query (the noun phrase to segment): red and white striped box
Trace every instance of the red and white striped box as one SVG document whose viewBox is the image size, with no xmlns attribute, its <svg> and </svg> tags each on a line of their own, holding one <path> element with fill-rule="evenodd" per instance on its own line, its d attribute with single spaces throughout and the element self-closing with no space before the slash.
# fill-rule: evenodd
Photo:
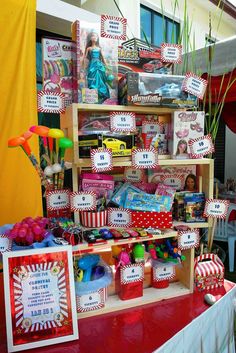
<svg viewBox="0 0 236 353">
<path fill-rule="evenodd" d="M 77 312 L 79 313 L 96 310 L 104 307 L 107 297 L 107 287 L 98 290 L 90 293 L 88 294 L 84 294 L 80 296 L 76 294 L 76 300 Z"/>
<path fill-rule="evenodd" d="M 152 264 L 151 281 L 152 287 L 157 288 L 167 288 L 169 285 L 169 281 L 175 277 L 175 267 L 173 264 L 167 263 L 163 263 L 159 261 L 155 260 L 152 259 Z"/>
<path fill-rule="evenodd" d="M 171 228 L 172 226 L 172 213 L 170 212 L 158 212 L 138 211 L 132 211 L 132 227 L 145 227 L 143 228 L 150 227 L 155 227 L 163 229 Z"/>
<path fill-rule="evenodd" d="M 144 265 L 141 263 L 137 263 L 135 264 L 131 264 L 123 266 L 118 268 L 115 275 L 115 287 L 117 294 L 121 300 L 127 300 L 143 296 L 143 292 L 144 270 Z"/>
<path fill-rule="evenodd" d="M 86 211 L 80 212 L 81 218 L 81 224 L 86 227 L 96 228 L 105 226 L 107 223 L 107 210 L 103 210 L 105 211 L 95 212 Z"/>
<path fill-rule="evenodd" d="M 215 254 L 204 254 L 195 258 L 194 266 L 195 276 L 195 284 L 197 289 L 199 290 L 203 290 L 207 289 L 207 290 L 223 286 L 224 282 L 224 266 L 222 262 L 219 257 Z"/>
</svg>

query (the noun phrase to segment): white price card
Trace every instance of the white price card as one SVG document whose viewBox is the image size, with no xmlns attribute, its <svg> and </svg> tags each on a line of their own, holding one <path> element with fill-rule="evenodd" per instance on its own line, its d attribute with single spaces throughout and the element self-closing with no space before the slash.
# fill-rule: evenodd
<svg viewBox="0 0 236 353">
<path fill-rule="evenodd" d="M 184 176 L 180 174 L 178 175 L 172 174 L 165 174 L 161 176 L 161 181 L 162 181 L 164 185 L 172 187 L 177 190 L 181 190 L 183 185 L 184 180 Z"/>
<path fill-rule="evenodd" d="M 153 148 L 149 148 L 151 149 L 136 149 L 132 150 L 132 167 L 139 169 L 143 169 L 145 168 L 152 169 L 157 167 L 158 165 L 158 154 L 157 149 Z"/>
<path fill-rule="evenodd" d="M 195 158 L 200 158 L 210 153 L 213 153 L 215 149 L 211 138 L 211 135 L 207 135 L 194 139 L 190 139 L 188 143 L 189 145 L 191 158 L 197 159 Z"/>
<path fill-rule="evenodd" d="M 204 210 L 204 214 L 203 214 L 205 217 L 220 218 L 224 219 L 226 217 L 230 201 L 228 200 L 210 199 L 206 201 Z"/>
<path fill-rule="evenodd" d="M 159 281 L 166 280 L 174 278 L 175 274 L 175 269 L 173 265 L 168 265 L 168 263 L 165 267 L 165 265 L 158 266 L 153 268 L 153 278 L 155 281 Z"/>
<path fill-rule="evenodd" d="M 3 252 L 11 251 L 12 245 L 12 240 L 8 238 L 5 234 L 0 234 L 0 253 L 5 253 Z"/>
<path fill-rule="evenodd" d="M 179 231 L 178 234 L 178 248 L 182 250 L 188 249 L 191 248 L 195 248 L 199 246 L 199 232 L 198 228 L 193 230 Z"/>
<path fill-rule="evenodd" d="M 124 171 L 124 180 L 130 182 L 135 182 L 139 183 L 139 182 L 143 181 L 144 177 L 144 170 L 140 169 L 136 169 L 128 167 L 126 167 Z"/>
<path fill-rule="evenodd" d="M 63 93 L 59 93 L 43 91 L 39 91 L 37 97 L 38 112 L 57 113 L 63 113 L 65 110 L 65 96 Z"/>
<path fill-rule="evenodd" d="M 135 117 L 135 113 L 129 112 L 111 112 L 110 115 L 110 125 L 111 131 L 118 132 L 135 132 L 136 130 L 136 124 Z"/>
<path fill-rule="evenodd" d="M 186 75 L 182 85 L 182 90 L 188 92 L 193 95 L 199 98 L 199 99 L 203 99 L 206 89 L 208 81 L 190 72 L 189 71 Z"/>
<path fill-rule="evenodd" d="M 77 303 L 79 311 L 84 312 L 84 311 L 88 311 L 98 309 L 104 306 L 104 299 L 103 290 L 105 289 L 99 289 L 101 290 L 94 291 L 88 294 L 84 294 L 77 297 Z"/>
<path fill-rule="evenodd" d="M 127 19 L 119 17 L 106 15 L 101 15 L 101 37 L 122 40 L 126 40 L 126 39 Z"/>
<path fill-rule="evenodd" d="M 127 284 L 129 283 L 142 281 L 144 277 L 144 266 L 141 264 L 131 264 L 129 265 L 128 265 L 121 267 L 121 283 L 123 284 Z"/>
<path fill-rule="evenodd" d="M 113 166 L 112 161 L 112 150 L 110 149 L 91 149 L 91 153 L 92 169 L 95 172 L 100 172 L 112 170 Z"/>
<path fill-rule="evenodd" d="M 132 223 L 132 216 L 130 211 L 126 209 L 119 209 L 113 208 L 115 209 L 109 208 L 108 211 L 108 226 L 115 227 L 130 227 Z"/>
<path fill-rule="evenodd" d="M 47 209 L 50 211 L 57 210 L 66 209 L 70 207 L 70 195 L 69 190 L 55 190 L 47 192 L 46 193 L 46 197 Z"/>
<path fill-rule="evenodd" d="M 156 133 L 160 132 L 160 128 L 163 124 L 160 123 L 156 121 L 143 121 L 142 126 L 142 133 L 147 134 L 153 134 L 155 135 Z"/>
<path fill-rule="evenodd" d="M 182 61 L 182 45 L 166 43 L 162 43 L 161 48 L 161 60 L 162 62 L 177 63 L 181 63 Z"/>
<path fill-rule="evenodd" d="M 96 194 L 93 192 L 87 191 L 83 191 L 85 192 L 74 192 L 70 194 L 70 198 L 71 210 L 74 211 L 87 211 L 96 209 Z"/>
</svg>

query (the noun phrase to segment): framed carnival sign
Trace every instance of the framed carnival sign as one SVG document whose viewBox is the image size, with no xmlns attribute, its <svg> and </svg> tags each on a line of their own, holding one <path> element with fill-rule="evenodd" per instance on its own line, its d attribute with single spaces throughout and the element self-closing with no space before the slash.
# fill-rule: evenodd
<svg viewBox="0 0 236 353">
<path fill-rule="evenodd" d="M 75 294 L 73 272 L 72 249 L 69 245 L 51 248 L 35 249 L 24 251 L 8 252 L 3 254 L 4 278 L 4 288 L 6 311 L 7 343 L 9 352 L 22 351 L 33 348 L 74 340 L 78 338 L 78 333 Z"/>
</svg>

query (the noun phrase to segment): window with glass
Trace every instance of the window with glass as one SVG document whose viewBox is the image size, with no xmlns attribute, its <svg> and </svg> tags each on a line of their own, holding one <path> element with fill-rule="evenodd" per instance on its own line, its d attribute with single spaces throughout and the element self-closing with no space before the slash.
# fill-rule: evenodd
<svg viewBox="0 0 236 353">
<path fill-rule="evenodd" d="M 141 4 L 140 13 L 141 35 L 141 39 L 146 40 L 151 44 L 159 46 L 164 42 L 171 43 L 177 43 L 179 35 L 180 29 L 180 24 L 172 19 L 165 16 Z"/>
</svg>

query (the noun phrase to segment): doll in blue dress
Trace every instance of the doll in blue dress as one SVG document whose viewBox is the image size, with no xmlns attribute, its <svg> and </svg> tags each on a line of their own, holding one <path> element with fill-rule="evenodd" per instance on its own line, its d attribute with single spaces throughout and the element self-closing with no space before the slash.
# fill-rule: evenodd
<svg viewBox="0 0 236 353">
<path fill-rule="evenodd" d="M 93 31 L 88 34 L 87 41 L 83 61 L 83 66 L 86 57 L 89 62 L 87 68 L 87 85 L 89 89 L 96 89 L 98 93 L 98 100 L 100 104 L 107 99 L 110 98 L 110 94 L 109 89 L 107 83 L 106 66 L 106 62 L 103 55 L 101 48 L 99 44 L 99 38 L 96 32 Z"/>
</svg>

